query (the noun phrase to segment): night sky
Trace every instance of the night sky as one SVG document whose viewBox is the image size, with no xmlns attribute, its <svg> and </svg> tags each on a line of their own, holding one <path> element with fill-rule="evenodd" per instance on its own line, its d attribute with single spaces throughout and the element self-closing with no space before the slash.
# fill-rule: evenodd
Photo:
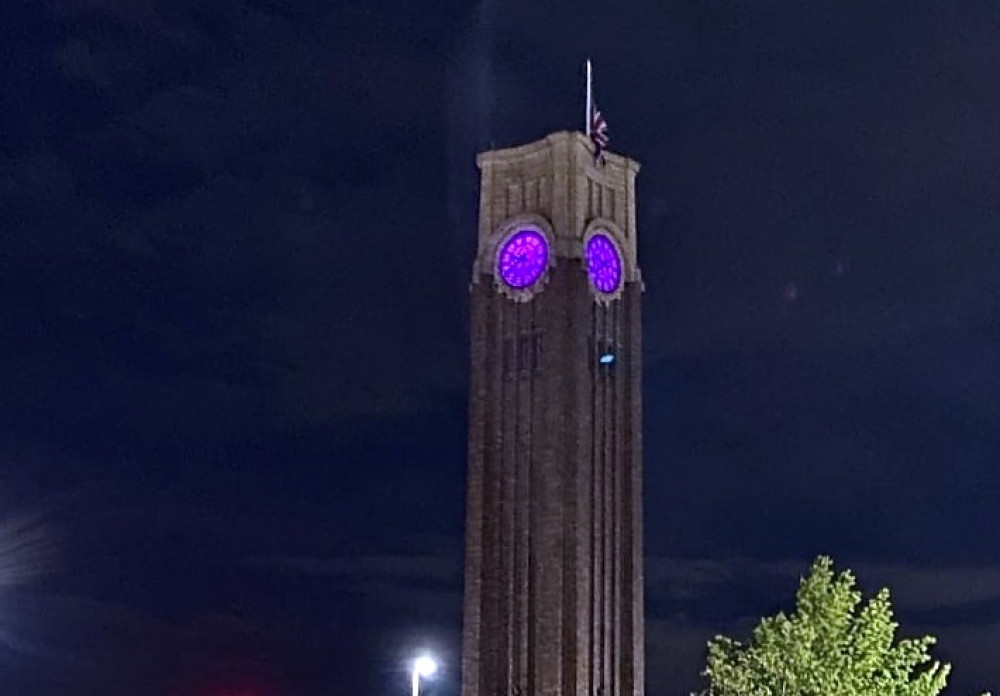
<svg viewBox="0 0 1000 696">
<path fill-rule="evenodd" d="M 720 632 L 742 636 L 757 617 L 789 606 L 799 577 L 821 552 L 856 571 L 867 591 L 890 585 L 905 632 L 938 634 L 937 655 L 955 663 L 952 694 L 1000 684 L 1000 146 L 1000 3 L 984 1 L 740 0 L 437 0 L 2 0 L 0 18 L 0 691 L 11 696 L 407 696 L 407 659 L 427 647 L 445 662 L 427 696 L 456 696 L 458 683 L 466 420 L 468 286 L 476 236 L 477 152 L 583 127 L 582 60 L 594 59 L 597 99 L 610 124 L 613 149 L 639 160 L 639 248 L 644 280 L 648 695 L 680 696 L 699 686 L 706 639 Z"/>
</svg>

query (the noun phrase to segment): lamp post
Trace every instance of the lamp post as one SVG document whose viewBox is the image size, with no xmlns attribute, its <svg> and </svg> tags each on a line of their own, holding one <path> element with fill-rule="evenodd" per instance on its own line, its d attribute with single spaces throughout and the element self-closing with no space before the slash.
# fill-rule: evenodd
<svg viewBox="0 0 1000 696">
<path fill-rule="evenodd" d="M 437 665 L 434 659 L 428 656 L 424 655 L 414 660 L 412 670 L 412 696 L 419 696 L 420 677 L 431 677 L 437 671 Z"/>
</svg>

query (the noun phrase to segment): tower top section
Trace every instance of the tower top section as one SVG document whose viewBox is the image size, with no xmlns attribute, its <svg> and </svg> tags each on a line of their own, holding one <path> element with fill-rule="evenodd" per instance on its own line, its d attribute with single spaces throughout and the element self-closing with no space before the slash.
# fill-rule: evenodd
<svg viewBox="0 0 1000 696">
<path fill-rule="evenodd" d="M 481 179 L 478 249 L 473 272 L 473 283 L 484 274 L 493 275 L 498 246 L 520 226 L 532 227 L 545 234 L 551 251 L 551 263 L 558 264 L 561 259 L 583 260 L 586 241 L 597 230 L 611 235 L 624 255 L 625 282 L 641 282 L 637 256 L 635 180 L 641 165 L 636 161 L 612 152 L 604 152 L 600 162 L 595 161 L 594 147 L 588 135 L 577 132 L 557 132 L 535 142 L 516 147 L 483 152 L 477 158 Z"/>
</svg>

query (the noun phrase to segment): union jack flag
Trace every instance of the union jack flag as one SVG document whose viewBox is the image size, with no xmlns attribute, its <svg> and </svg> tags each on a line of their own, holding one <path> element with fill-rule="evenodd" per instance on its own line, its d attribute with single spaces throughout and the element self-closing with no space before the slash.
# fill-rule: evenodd
<svg viewBox="0 0 1000 696">
<path fill-rule="evenodd" d="M 594 105 L 593 110 L 590 131 L 590 138 L 594 145 L 594 153 L 595 163 L 603 165 L 605 162 L 605 157 L 604 153 L 609 144 L 608 126 L 606 120 L 598 108 Z"/>
</svg>

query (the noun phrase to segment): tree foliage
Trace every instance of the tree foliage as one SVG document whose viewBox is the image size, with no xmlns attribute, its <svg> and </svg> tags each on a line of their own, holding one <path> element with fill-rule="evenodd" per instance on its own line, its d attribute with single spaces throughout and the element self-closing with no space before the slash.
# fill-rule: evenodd
<svg viewBox="0 0 1000 696">
<path fill-rule="evenodd" d="M 707 667 L 703 674 L 709 681 L 708 696 L 936 696 L 945 688 L 950 666 L 931 659 L 928 648 L 936 642 L 933 636 L 896 640 L 897 624 L 894 619 L 888 590 L 883 589 L 864 604 L 854 577 L 848 569 L 836 574 L 831 559 L 822 556 L 814 564 L 809 575 L 801 583 L 797 593 L 795 612 L 762 619 L 746 645 L 721 635 L 709 643 Z"/>
</svg>

